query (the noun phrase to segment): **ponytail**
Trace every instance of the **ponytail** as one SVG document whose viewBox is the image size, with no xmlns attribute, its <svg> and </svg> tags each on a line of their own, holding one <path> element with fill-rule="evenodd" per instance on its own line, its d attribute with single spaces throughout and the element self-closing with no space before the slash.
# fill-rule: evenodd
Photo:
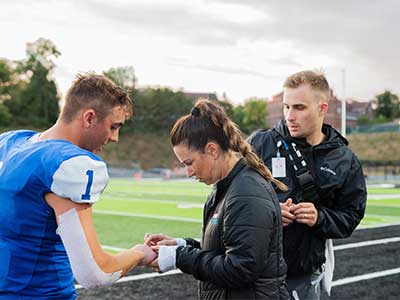
<svg viewBox="0 0 400 300">
<path fill-rule="evenodd" d="M 253 150 L 249 143 L 243 138 L 242 134 L 237 126 L 227 115 L 223 108 L 217 104 L 208 100 L 200 99 L 196 103 L 189 114 L 182 117 L 175 123 L 170 133 L 172 147 L 183 143 L 190 148 L 203 152 L 206 144 L 210 141 L 214 141 L 220 146 L 223 151 L 231 150 L 241 154 L 246 161 L 247 165 L 254 169 L 263 177 L 268 181 L 273 182 L 281 191 L 286 191 L 287 187 L 281 182 L 275 179 L 268 168 L 257 155 Z"/>
<path fill-rule="evenodd" d="M 230 147 L 233 151 L 238 152 L 243 156 L 249 166 L 254 169 L 263 177 L 268 181 L 272 182 L 282 191 L 287 191 L 287 186 L 280 181 L 274 178 L 271 173 L 269 169 L 253 150 L 250 144 L 243 138 L 242 134 L 236 124 L 229 119 L 227 119 L 224 125 L 224 130 L 230 142 Z"/>
</svg>

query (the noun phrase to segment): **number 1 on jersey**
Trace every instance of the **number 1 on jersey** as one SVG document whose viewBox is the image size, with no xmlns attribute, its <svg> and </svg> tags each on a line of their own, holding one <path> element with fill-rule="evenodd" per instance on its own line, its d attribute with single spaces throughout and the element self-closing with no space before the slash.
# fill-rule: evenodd
<svg viewBox="0 0 400 300">
<path fill-rule="evenodd" d="M 93 181 L 93 174 L 94 174 L 93 170 L 87 170 L 86 174 L 88 177 L 88 182 L 87 182 L 85 194 L 82 194 L 81 200 L 90 200 L 90 192 Z"/>
</svg>

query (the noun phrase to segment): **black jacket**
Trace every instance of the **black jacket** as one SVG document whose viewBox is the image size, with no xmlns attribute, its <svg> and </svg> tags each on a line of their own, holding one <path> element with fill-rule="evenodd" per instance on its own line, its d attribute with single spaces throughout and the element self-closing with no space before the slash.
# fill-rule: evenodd
<svg viewBox="0 0 400 300">
<path fill-rule="evenodd" d="M 245 160 L 241 159 L 227 176 L 216 184 L 205 205 L 204 211 L 203 230 L 201 245 L 195 240 L 187 239 L 188 246 L 177 248 L 176 266 L 186 273 L 191 274 L 199 280 L 199 299 L 289 299 L 285 281 L 286 265 L 283 258 L 282 247 L 282 229 L 279 203 L 272 185 L 265 180 L 260 174 L 246 165 Z"/>
<path fill-rule="evenodd" d="M 367 195 L 365 181 L 360 163 L 356 156 L 347 146 L 348 141 L 329 125 L 324 124 L 322 130 L 325 135 L 324 141 L 320 144 L 313 146 L 309 145 L 304 139 L 294 139 L 290 135 L 284 121 L 281 121 L 274 129 L 270 130 L 259 131 L 249 137 L 249 141 L 255 150 L 271 170 L 272 164 L 272 158 L 277 156 L 277 142 L 283 138 L 287 143 L 295 142 L 307 163 L 313 176 L 319 200 L 313 201 L 318 213 L 317 223 L 313 227 L 295 222 L 284 228 L 284 255 L 288 268 L 288 276 L 310 274 L 321 266 L 325 261 L 325 239 L 349 237 L 364 216 Z M 303 198 L 303 191 L 297 180 L 290 160 L 286 158 L 286 178 L 277 178 L 289 187 L 289 192 L 278 193 L 278 198 L 282 203 L 290 197 L 295 203 L 308 200 Z"/>
</svg>

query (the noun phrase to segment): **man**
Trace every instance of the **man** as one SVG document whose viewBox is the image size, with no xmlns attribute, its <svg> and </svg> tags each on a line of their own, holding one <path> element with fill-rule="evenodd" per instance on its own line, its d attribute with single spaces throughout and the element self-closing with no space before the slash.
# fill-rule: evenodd
<svg viewBox="0 0 400 300">
<path fill-rule="evenodd" d="M 0 135 L 0 299 L 77 299 L 73 283 L 75 278 L 83 287 L 93 287 L 111 284 L 138 264 L 151 262 L 157 255 L 147 246 L 139 245 L 115 255 L 111 255 L 103 251 L 98 241 L 92 220 L 92 206 L 98 199 L 109 180 L 105 163 L 94 154 L 110 142 L 117 142 L 120 128 L 128 117 L 132 116 L 132 102 L 127 93 L 102 75 L 78 75 L 66 95 L 64 106 L 55 125 L 41 133 L 24 130 L 11 131 Z"/>
<path fill-rule="evenodd" d="M 284 84 L 283 101 L 284 120 L 280 121 L 274 129 L 255 132 L 248 140 L 266 164 L 272 170 L 273 176 L 288 185 L 289 191 L 277 194 L 281 203 L 282 221 L 284 228 L 283 242 L 284 246 L 284 256 L 288 266 L 287 283 L 292 299 L 320 299 L 320 283 L 322 278 L 332 276 L 333 269 L 325 274 L 325 249 L 326 240 L 334 238 L 344 238 L 350 236 L 364 216 L 366 201 L 366 188 L 363 173 L 359 160 L 347 146 L 348 141 L 329 125 L 322 123 L 327 112 L 330 95 L 330 88 L 324 75 L 313 71 L 303 71 L 289 76 Z"/>
</svg>

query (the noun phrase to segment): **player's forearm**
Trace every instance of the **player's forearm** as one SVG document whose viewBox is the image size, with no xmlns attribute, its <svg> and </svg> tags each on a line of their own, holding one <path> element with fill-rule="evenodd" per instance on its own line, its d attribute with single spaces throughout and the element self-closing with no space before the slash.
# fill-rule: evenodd
<svg viewBox="0 0 400 300">
<path fill-rule="evenodd" d="M 122 277 L 141 262 L 144 257 L 144 253 L 142 252 L 129 249 L 116 254 L 110 254 L 103 251 L 94 256 L 95 261 L 102 271 L 109 273 L 120 271 L 122 270 Z"/>
</svg>

